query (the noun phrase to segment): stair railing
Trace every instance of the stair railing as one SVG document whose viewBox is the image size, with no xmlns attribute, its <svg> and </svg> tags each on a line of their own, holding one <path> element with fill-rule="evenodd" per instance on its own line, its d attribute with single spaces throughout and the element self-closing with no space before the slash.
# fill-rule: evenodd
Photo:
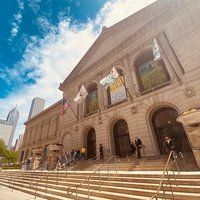
<svg viewBox="0 0 200 200">
<path fill-rule="evenodd" d="M 36 183 L 35 190 L 35 192 L 34 197 L 35 195 L 34 199 L 36 199 L 38 190 L 38 186 L 39 182 L 43 179 L 41 178 L 45 178 L 46 174 L 44 174 L 46 173 L 42 174 L 40 178 L 39 177 Z"/>
<path fill-rule="evenodd" d="M 24 184 L 24 180 L 26 176 L 26 175 L 28 172 L 29 171 L 24 171 L 22 172 L 21 181 L 22 181 L 21 186 L 21 190 L 23 188 Z M 32 180 L 31 179 L 31 181 L 32 181 Z"/>
<path fill-rule="evenodd" d="M 100 157 L 101 153 L 102 152 L 99 153 L 92 158 L 90 158 L 87 160 L 88 162 L 93 164 L 94 162 L 95 164 L 96 158 Z M 91 169 L 92 171 L 93 167 L 91 164 Z"/>
<path fill-rule="evenodd" d="M 21 174 L 20 171 L 17 177 L 16 175 L 13 180 L 12 191 L 11 189 L 12 193 L 15 187 L 16 179 L 18 180 L 20 178 Z"/>
<path fill-rule="evenodd" d="M 32 173 L 31 181 L 29 185 L 30 185 L 31 188 L 34 178 L 33 180 L 34 173 L 33 172 L 35 172 L 35 170 L 41 169 L 42 172 L 44 168 L 48 163 L 49 162 L 44 162 L 46 163 L 43 163 L 36 168 L 32 169 Z M 27 170 L 25 173 L 28 172 Z M 34 184 L 33 185 L 34 187 Z"/>
<path fill-rule="evenodd" d="M 80 184 L 76 185 L 72 185 L 68 187 L 67 191 L 68 195 L 70 195 L 74 193 L 74 191 L 69 191 L 72 189 L 70 188 L 75 188 L 76 194 L 76 200 L 78 200 L 78 188 L 82 186 L 84 182 L 85 183 L 87 181 L 88 197 L 89 200 L 90 198 L 90 180 L 93 175 L 96 174 L 97 171 L 99 175 L 99 191 L 101 191 L 101 182 L 100 169 L 106 165 L 108 166 L 108 164 L 111 160 L 115 159 L 115 167 L 116 165 L 116 156 L 114 155 L 112 156 L 108 159 L 93 172 L 89 175 L 82 181 L 81 182 Z M 108 178 L 110 182 L 110 171 L 108 167 Z M 117 172 L 117 166 L 116 168 L 116 174 Z"/>
<path fill-rule="evenodd" d="M 174 151 L 170 151 L 167 162 L 166 164 L 162 175 L 161 178 L 158 189 L 157 190 L 155 195 L 154 195 L 150 198 L 151 200 L 155 199 L 157 200 L 159 198 L 159 194 L 160 194 L 162 188 L 162 190 L 164 199 L 166 200 L 167 199 L 166 195 L 166 191 L 165 188 L 168 184 L 165 184 L 164 186 L 164 179 L 166 174 L 167 178 L 167 179 L 170 187 L 171 192 L 171 196 L 173 200 L 175 199 L 174 196 L 174 194 L 171 181 L 170 178 L 169 171 L 168 173 L 168 168 L 169 164 L 171 164 L 171 168 L 173 173 L 176 184 L 178 187 L 178 183 L 177 181 L 175 172 L 172 160 L 171 159 L 172 155 L 174 159 L 174 163 L 175 162 L 178 172 L 179 173 L 180 173 L 179 170 L 177 162 L 176 156 Z"/>
<path fill-rule="evenodd" d="M 36 183 L 35 189 L 36 187 L 35 192 L 35 196 L 34 194 L 35 198 L 35 200 L 37 195 L 38 189 L 38 185 L 39 183 L 42 179 L 43 177 L 45 179 L 46 178 L 45 188 L 45 192 L 47 193 L 47 189 L 49 177 L 49 175 L 55 172 L 55 169 L 52 171 L 49 170 L 46 174 L 44 173 L 42 177 L 41 175 L 40 179 L 39 177 Z M 57 184 L 58 182 L 58 169 L 57 171 Z M 45 165 L 47 164 L 46 162 Z"/>
<path fill-rule="evenodd" d="M 8 187 L 11 188 L 13 177 L 15 173 L 16 172 L 13 172 L 9 173 L 8 185 L 9 183 Z M 8 175 L 7 174 L 7 176 L 8 176 Z"/>
<path fill-rule="evenodd" d="M 56 167 L 53 171 L 49 171 L 47 174 L 46 179 L 46 183 L 45 186 L 46 184 L 45 188 L 46 186 L 45 190 L 47 194 L 47 189 L 49 178 L 50 175 L 53 174 L 56 170 L 57 175 L 56 176 L 56 185 L 58 185 L 58 168 Z"/>
<path fill-rule="evenodd" d="M 0 178 L 1 182 L 1 189 L 3 187 L 3 183 L 4 177 L 6 177 L 8 176 L 4 173 L 6 172 L 1 171 L 0 174 L 1 174 Z M 9 182 L 10 178 L 9 180 L 8 178 L 8 184 Z"/>
</svg>

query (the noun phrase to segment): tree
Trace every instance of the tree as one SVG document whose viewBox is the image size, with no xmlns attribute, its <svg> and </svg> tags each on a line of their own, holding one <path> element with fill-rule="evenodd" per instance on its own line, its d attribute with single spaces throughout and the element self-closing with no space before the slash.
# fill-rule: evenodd
<svg viewBox="0 0 200 200">
<path fill-rule="evenodd" d="M 3 157 L 4 155 L 5 150 L 6 152 L 6 147 L 5 143 L 1 138 L 0 141 L 0 156 Z"/>
<path fill-rule="evenodd" d="M 2 163 L 13 163 L 17 161 L 18 152 L 8 150 L 6 147 L 6 146 L 3 140 L 1 138 L 0 140 L 0 157 L 3 157 L 2 161 L 4 162 Z"/>
</svg>

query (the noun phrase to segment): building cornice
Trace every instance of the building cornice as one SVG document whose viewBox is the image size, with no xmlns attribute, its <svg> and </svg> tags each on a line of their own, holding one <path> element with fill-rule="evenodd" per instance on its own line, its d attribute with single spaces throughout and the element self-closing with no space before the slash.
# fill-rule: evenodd
<svg viewBox="0 0 200 200">
<path fill-rule="evenodd" d="M 36 115 L 30 119 L 25 122 L 24 121 L 24 125 L 26 125 L 35 119 L 42 115 L 50 110 L 54 107 L 62 103 L 62 99 L 58 101 L 47 108 Z"/>
</svg>

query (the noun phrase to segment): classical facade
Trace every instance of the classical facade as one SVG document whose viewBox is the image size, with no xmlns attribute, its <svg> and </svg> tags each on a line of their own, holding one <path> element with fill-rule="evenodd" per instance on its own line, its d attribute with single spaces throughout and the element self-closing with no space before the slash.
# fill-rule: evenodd
<svg viewBox="0 0 200 200">
<path fill-rule="evenodd" d="M 85 146 L 87 151 L 87 157 L 91 158 L 99 153 L 99 145 L 103 143 L 104 151 L 110 154 L 116 154 L 123 158 L 130 154 L 130 142 L 135 140 L 135 137 L 139 137 L 145 146 L 145 156 L 152 155 L 165 154 L 164 137 L 169 136 L 175 141 L 178 151 L 189 152 L 193 149 L 186 131 L 182 125 L 176 121 L 177 117 L 184 111 L 189 108 L 200 103 L 200 59 L 199 55 L 200 49 L 200 1 L 194 0 L 159 0 L 145 8 L 114 25 L 109 28 L 104 27 L 101 34 L 90 48 L 71 73 L 63 82 L 59 88 L 63 92 L 63 96 L 68 99 L 71 107 L 67 109 L 66 114 L 60 115 L 61 100 L 26 123 L 25 139 L 21 151 L 21 159 L 25 158 L 27 154 L 33 148 L 44 148 L 49 144 L 62 144 L 65 152 Z M 120 76 L 118 80 L 107 88 L 105 88 L 99 83 L 101 79 L 109 74 L 114 65 Z M 82 103 L 78 104 L 73 101 L 83 83 L 89 94 Z M 161 53 L 161 57 L 158 61 L 154 61 L 152 47 L 154 38 L 156 38 Z"/>
</svg>

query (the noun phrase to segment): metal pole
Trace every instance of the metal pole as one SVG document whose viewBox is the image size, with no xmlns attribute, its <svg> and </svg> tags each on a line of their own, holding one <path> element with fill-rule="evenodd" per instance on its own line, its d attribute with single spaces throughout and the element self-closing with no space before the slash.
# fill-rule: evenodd
<svg viewBox="0 0 200 200">
<path fill-rule="evenodd" d="M 101 193 L 101 181 L 100 172 L 100 168 L 99 170 L 99 190 Z"/>
<path fill-rule="evenodd" d="M 88 199 L 90 199 L 90 190 L 89 177 L 88 180 Z"/>
<path fill-rule="evenodd" d="M 166 170 L 167 174 L 167 176 L 170 187 L 172 195 L 172 199 L 174 200 L 173 187 L 172 189 L 171 181 L 169 177 L 168 170 Z"/>
</svg>

